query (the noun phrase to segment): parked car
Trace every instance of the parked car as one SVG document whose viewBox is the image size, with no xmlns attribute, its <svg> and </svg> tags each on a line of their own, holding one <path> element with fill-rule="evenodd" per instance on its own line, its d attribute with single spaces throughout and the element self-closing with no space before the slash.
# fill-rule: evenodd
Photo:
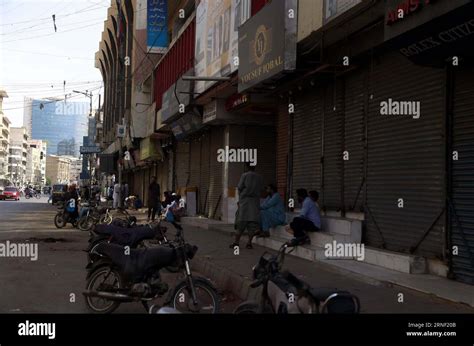
<svg viewBox="0 0 474 346">
<path fill-rule="evenodd" d="M 54 184 L 52 188 L 52 204 L 54 204 L 58 202 L 59 201 L 63 201 L 64 196 L 67 190 L 67 185 L 65 184 Z"/>
<path fill-rule="evenodd" d="M 19 190 L 15 187 L 6 187 L 3 192 L 1 192 L 0 196 L 0 200 L 3 200 L 12 199 L 17 201 L 20 200 L 20 194 Z"/>
</svg>

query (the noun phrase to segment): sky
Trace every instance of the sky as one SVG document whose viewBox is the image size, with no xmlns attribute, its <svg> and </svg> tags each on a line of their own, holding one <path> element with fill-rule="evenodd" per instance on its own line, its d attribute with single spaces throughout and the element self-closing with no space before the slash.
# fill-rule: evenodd
<svg viewBox="0 0 474 346">
<path fill-rule="evenodd" d="M 98 50 L 110 0 L 0 0 L 0 90 L 5 90 L 10 97 L 4 99 L 3 107 L 4 115 L 8 117 L 14 126 L 23 126 L 23 103 L 24 97 L 44 98 L 57 97 L 64 99 L 64 94 L 70 94 L 67 100 L 89 102 L 89 98 L 71 91 L 75 90 L 84 92 L 88 90 L 93 92 L 93 107 L 98 108 L 98 94 L 103 92 L 101 72 L 94 66 L 95 52 Z M 51 16 L 55 14 L 55 24 Z M 53 25 L 56 24 L 56 33 Z"/>
</svg>

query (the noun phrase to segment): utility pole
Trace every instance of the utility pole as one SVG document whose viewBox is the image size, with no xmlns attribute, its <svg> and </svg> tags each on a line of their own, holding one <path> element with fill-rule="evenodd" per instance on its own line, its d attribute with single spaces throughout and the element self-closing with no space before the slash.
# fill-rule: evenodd
<svg viewBox="0 0 474 346">
<path fill-rule="evenodd" d="M 91 90 L 88 94 L 88 91 L 86 90 L 85 92 L 74 90 L 73 91 L 74 93 L 78 93 L 83 95 L 89 98 L 90 100 L 90 106 L 89 117 L 93 116 L 92 115 L 92 101 L 93 95 Z"/>
</svg>

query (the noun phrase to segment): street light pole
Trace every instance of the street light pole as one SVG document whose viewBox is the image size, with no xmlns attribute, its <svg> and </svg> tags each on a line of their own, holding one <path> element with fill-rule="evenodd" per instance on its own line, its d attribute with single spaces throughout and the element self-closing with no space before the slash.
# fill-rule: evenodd
<svg viewBox="0 0 474 346">
<path fill-rule="evenodd" d="M 74 90 L 72 91 L 75 93 L 82 94 L 90 99 L 90 106 L 89 117 L 93 116 L 92 115 L 92 101 L 93 95 L 91 90 L 88 94 L 88 91 L 86 90 L 85 92 Z"/>
</svg>

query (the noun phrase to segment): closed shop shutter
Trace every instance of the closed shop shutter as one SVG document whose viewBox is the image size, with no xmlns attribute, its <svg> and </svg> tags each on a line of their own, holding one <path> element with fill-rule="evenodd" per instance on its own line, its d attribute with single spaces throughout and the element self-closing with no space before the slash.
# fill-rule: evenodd
<svg viewBox="0 0 474 346">
<path fill-rule="evenodd" d="M 177 191 L 181 188 L 185 188 L 188 179 L 189 171 L 189 143 L 181 141 L 177 143 L 176 150 L 175 173 L 175 188 Z"/>
<path fill-rule="evenodd" d="M 365 69 L 360 69 L 346 76 L 345 80 L 344 131 L 344 150 L 349 155 L 345 161 L 343 156 L 344 174 L 344 205 L 345 211 L 362 211 L 364 200 L 364 192 L 365 192 L 363 175 L 364 173 L 364 128 L 365 110 L 364 106 L 368 91 L 364 88 L 367 70 Z"/>
<path fill-rule="evenodd" d="M 161 194 L 170 188 L 168 185 L 169 167 L 169 159 L 170 158 L 166 157 L 163 161 L 158 163 L 157 168 L 157 172 L 156 174 L 158 183 L 160 184 Z"/>
<path fill-rule="evenodd" d="M 142 200 L 142 202 L 146 201 L 144 198 L 143 184 L 141 171 L 139 170 L 135 170 L 133 173 L 133 181 L 134 179 L 133 192 L 134 194 L 138 194 L 139 196 Z"/>
<path fill-rule="evenodd" d="M 275 165 L 276 154 L 275 147 L 275 128 L 270 126 L 247 126 L 245 129 L 244 137 L 245 148 L 253 149 L 257 149 L 257 161 L 256 172 L 260 174 L 263 178 L 265 185 L 270 184 L 275 184 L 275 176 L 276 178 L 275 170 L 276 166 Z"/>
<path fill-rule="evenodd" d="M 207 214 L 209 218 L 218 219 L 220 218 L 222 214 L 221 209 L 222 205 L 223 181 L 223 163 L 217 161 L 217 150 L 223 148 L 224 144 L 224 128 L 220 126 L 211 128 L 210 144 L 211 148 L 210 153 L 210 169 L 209 186 L 208 207 Z"/>
<path fill-rule="evenodd" d="M 200 170 L 201 148 L 199 140 L 193 140 L 190 144 L 190 168 L 189 181 L 188 186 L 194 187 L 198 187 L 200 183 Z"/>
<path fill-rule="evenodd" d="M 287 193 L 287 189 L 288 151 L 288 134 L 289 124 L 288 105 L 282 105 L 279 110 L 277 121 L 276 150 L 277 150 L 276 159 L 276 180 L 277 188 L 282 197 L 288 198 Z"/>
<path fill-rule="evenodd" d="M 147 167 L 141 170 L 142 176 L 142 183 L 144 194 L 144 199 L 145 203 L 148 203 L 148 194 L 149 176 L 149 168 Z"/>
<path fill-rule="evenodd" d="M 342 205 L 342 173 L 343 159 L 342 155 L 343 149 L 343 116 L 344 116 L 342 104 L 343 100 L 343 86 L 342 81 L 338 80 L 333 83 L 327 85 L 325 89 L 325 94 L 323 128 L 323 178 L 321 191 L 320 203 L 321 207 L 330 210 L 340 210 Z"/>
<path fill-rule="evenodd" d="M 296 198 L 296 189 L 301 188 L 305 188 L 309 191 L 314 189 L 320 191 L 321 183 L 321 139 L 322 111 L 323 107 L 322 94 L 320 90 L 314 89 L 307 92 L 303 95 L 297 97 L 295 101 L 295 111 L 293 115 L 293 151 L 292 188 L 293 198 Z"/>
<path fill-rule="evenodd" d="M 416 66 L 397 52 L 380 56 L 372 64 L 370 76 L 369 107 L 368 132 L 367 221 L 366 244 L 373 246 L 381 246 L 384 240 L 387 249 L 400 252 L 407 252 L 418 243 L 434 222 L 434 226 L 414 253 L 429 257 L 442 257 L 444 244 L 444 216 L 445 187 L 444 96 L 444 74 L 442 69 Z M 420 101 L 420 119 L 415 119 L 409 115 L 380 115 L 381 102 L 390 98 L 394 101 Z"/>
<path fill-rule="evenodd" d="M 207 217 L 208 216 L 209 202 L 209 193 L 210 171 L 210 165 L 211 151 L 210 131 L 206 131 L 199 140 L 200 142 L 200 179 L 198 188 L 199 202 L 199 213 Z"/>
<path fill-rule="evenodd" d="M 451 177 L 452 187 L 452 207 L 449 213 L 451 246 L 457 246 L 459 255 L 453 255 L 451 266 L 456 279 L 467 283 L 474 284 L 474 95 L 474 70 L 458 72 L 455 78 L 454 110 L 453 123 L 453 150 L 458 151 L 458 160 L 453 160 Z"/>
</svg>

